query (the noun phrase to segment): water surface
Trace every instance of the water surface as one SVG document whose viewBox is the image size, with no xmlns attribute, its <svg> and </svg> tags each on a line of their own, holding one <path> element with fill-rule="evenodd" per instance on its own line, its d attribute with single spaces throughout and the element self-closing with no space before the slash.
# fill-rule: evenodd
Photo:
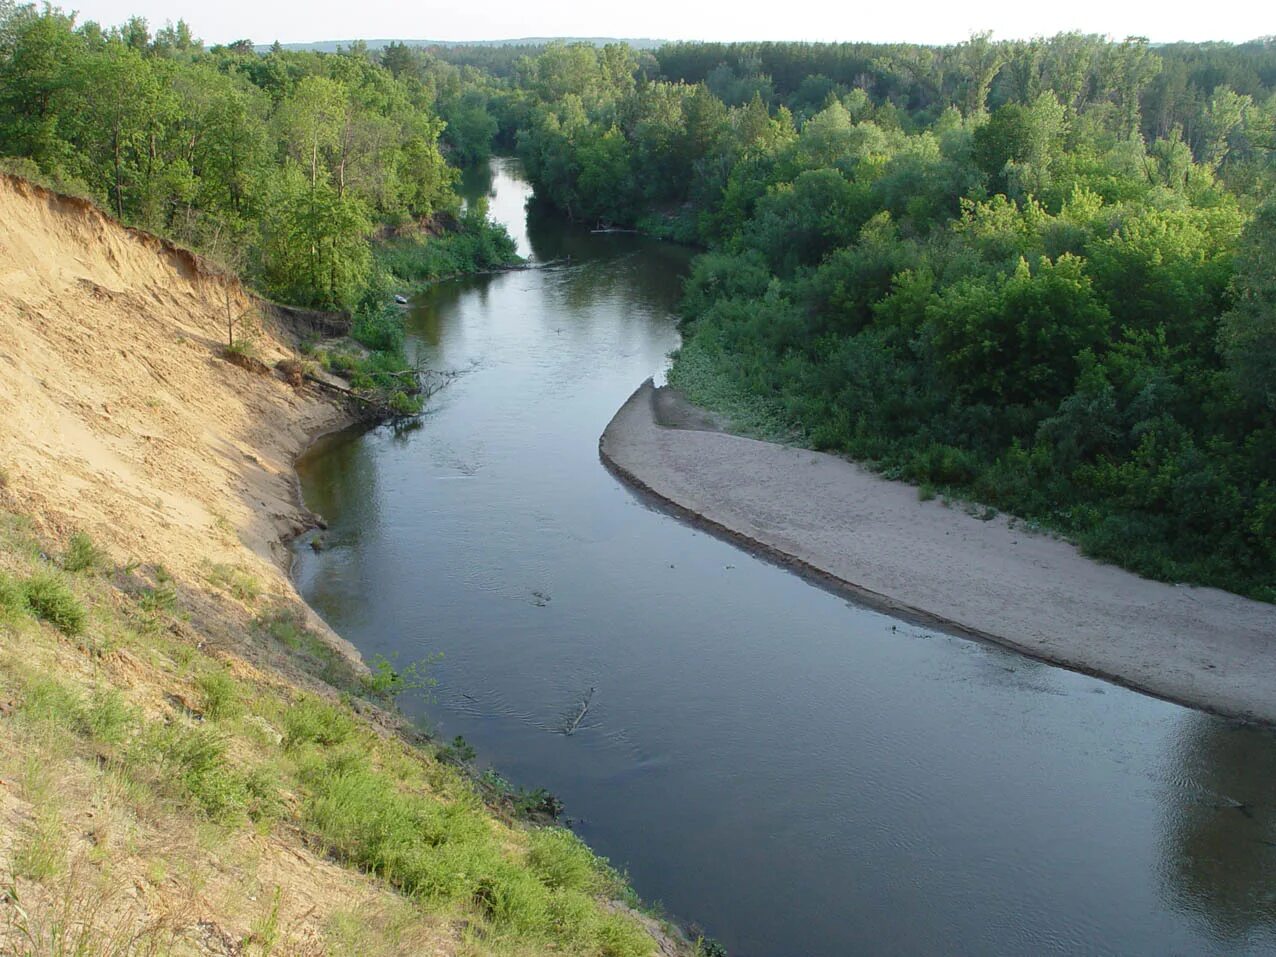
<svg viewBox="0 0 1276 957">
<path fill-rule="evenodd" d="M 523 213 L 529 191 L 511 161 L 497 160 L 490 186 L 491 213 L 510 227 L 524 253 L 555 266 L 440 285 L 416 302 L 410 321 L 411 345 L 435 369 L 464 370 L 413 430 L 380 429 L 323 443 L 300 467 L 307 503 L 331 521 L 326 552 L 298 551 L 298 582 L 307 600 L 362 651 L 410 660 L 441 652 L 436 697 L 424 714 L 445 736 L 464 735 L 489 765 L 520 786 L 545 786 L 564 800 L 577 832 L 629 873 L 640 894 L 691 920 L 743 957 L 869 954 L 1255 954 L 1276 952 L 1276 738 L 974 642 L 915 627 L 853 605 L 646 506 L 601 467 L 596 440 L 616 409 L 679 343 L 672 311 L 688 252 L 627 235 L 595 235 Z M 563 734 L 592 690 L 588 712 L 574 735 Z"/>
</svg>

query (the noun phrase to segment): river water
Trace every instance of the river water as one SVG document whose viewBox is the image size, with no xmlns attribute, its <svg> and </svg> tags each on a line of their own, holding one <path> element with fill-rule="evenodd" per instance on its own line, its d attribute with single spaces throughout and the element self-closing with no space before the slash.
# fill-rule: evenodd
<svg viewBox="0 0 1276 957">
<path fill-rule="evenodd" d="M 739 957 L 874 954 L 1276 954 L 1276 737 L 852 605 L 646 505 L 600 465 L 596 440 L 616 409 L 679 343 L 672 313 L 688 252 L 628 235 L 598 235 L 523 213 L 529 189 L 511 160 L 495 160 L 489 178 L 466 181 L 472 196 L 489 193 L 491 212 L 545 268 L 441 284 L 414 302 L 409 343 L 433 368 L 463 371 L 415 429 L 340 435 L 322 443 L 299 465 L 306 502 L 330 521 L 327 551 L 297 550 L 297 578 L 306 600 L 363 652 L 412 660 L 441 653 L 432 703 L 404 702 L 448 737 L 463 734 L 487 764 L 521 787 L 544 786 L 564 800 L 576 831 L 630 875 L 640 895 L 699 925 Z M 587 698 L 590 705 L 575 734 L 564 734 Z"/>
</svg>

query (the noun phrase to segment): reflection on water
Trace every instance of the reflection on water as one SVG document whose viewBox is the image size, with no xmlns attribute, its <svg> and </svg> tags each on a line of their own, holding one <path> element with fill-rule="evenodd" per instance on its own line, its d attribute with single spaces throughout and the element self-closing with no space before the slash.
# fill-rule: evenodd
<svg viewBox="0 0 1276 957">
<path fill-rule="evenodd" d="M 612 413 L 679 343 L 672 312 L 688 251 L 623 235 L 597 236 L 521 212 L 528 189 L 504 163 L 493 178 L 491 206 L 542 267 L 444 284 L 419 299 L 411 316 L 410 345 L 431 368 L 464 370 L 410 434 L 381 429 L 329 443 L 300 466 L 306 501 L 330 520 L 327 551 L 297 553 L 298 585 L 309 601 L 363 651 L 418 659 L 442 651 L 429 718 L 447 736 L 462 734 L 504 775 L 522 786 L 545 786 L 563 798 L 580 834 L 630 873 L 641 894 L 701 923 L 736 955 L 1275 953 L 1272 891 L 1274 738 L 979 644 L 906 625 L 857 607 L 647 507 L 601 468 L 596 442 Z M 571 737 L 555 731 L 593 687 L 588 717 Z"/>
<path fill-rule="evenodd" d="M 1268 733 L 1195 714 L 1183 727 L 1171 755 L 1170 766 L 1175 777 L 1166 793 L 1164 867 L 1167 892 L 1173 906 L 1196 917 L 1220 945 L 1239 945 L 1251 940 L 1270 940 L 1276 924 L 1276 753 Z"/>
</svg>

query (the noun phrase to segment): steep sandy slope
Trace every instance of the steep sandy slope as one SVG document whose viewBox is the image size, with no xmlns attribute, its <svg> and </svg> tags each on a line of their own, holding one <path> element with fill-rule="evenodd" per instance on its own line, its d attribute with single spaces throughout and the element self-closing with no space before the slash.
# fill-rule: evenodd
<svg viewBox="0 0 1276 957">
<path fill-rule="evenodd" d="M 524 827 L 509 796 L 480 796 L 469 776 L 370 702 L 389 700 L 348 646 L 303 606 L 287 577 L 284 538 L 307 519 L 294 500 L 293 459 L 312 435 L 341 424 L 344 411 L 307 390 L 296 390 L 268 368 L 292 353 L 289 331 L 265 324 L 252 340 L 260 369 L 251 372 L 221 358 L 226 317 L 253 308 L 251 297 L 182 249 L 119 225 L 89 205 L 0 174 L 0 953 L 389 955 L 676 954 L 690 950 L 614 900 L 624 887 L 568 834 Z"/>
<path fill-rule="evenodd" d="M 55 528 L 69 520 L 109 547 L 117 559 L 161 559 L 174 572 L 194 573 L 205 561 L 261 566 L 282 560 L 277 539 L 298 525 L 290 464 L 309 436 L 339 422 L 341 410 L 315 396 L 294 390 L 275 376 L 250 373 L 219 358 L 225 331 L 225 281 L 185 251 L 116 224 L 86 203 L 55 195 L 16 178 L 0 176 L 0 459 L 10 487 L 42 522 Z M 270 366 L 288 350 L 268 326 L 254 337 L 256 352 Z M 253 305 L 236 282 L 231 285 L 231 308 L 236 316 Z"/>
</svg>

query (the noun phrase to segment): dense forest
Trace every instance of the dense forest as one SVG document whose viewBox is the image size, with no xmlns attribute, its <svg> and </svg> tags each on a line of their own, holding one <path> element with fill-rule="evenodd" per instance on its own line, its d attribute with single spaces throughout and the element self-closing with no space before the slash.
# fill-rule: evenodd
<svg viewBox="0 0 1276 957">
<path fill-rule="evenodd" d="M 140 19 L 112 29 L 0 0 L 0 155 L 7 166 L 93 197 L 127 221 L 175 237 L 243 271 L 271 295 L 306 304 L 372 310 L 391 284 L 508 260 L 513 250 L 478 211 L 458 220 L 454 166 L 482 161 L 496 148 L 520 154 L 541 202 L 589 225 L 623 225 L 704 248 L 684 286 L 685 341 L 671 375 L 695 400 L 729 411 L 742 429 L 852 456 L 933 494 L 980 503 L 1075 538 L 1089 553 L 1157 578 L 1205 583 L 1276 601 L 1276 41 L 1165 45 L 1076 34 L 1002 43 L 982 34 L 955 46 L 772 43 L 630 46 L 552 43 L 543 47 L 349 48 L 334 54 L 254 49 L 249 41 L 205 49 L 182 23 L 152 32 Z M 436 242 L 370 242 L 409 223 L 450 224 Z M 394 339 L 382 320 L 367 321 L 366 337 Z"/>
<path fill-rule="evenodd" d="M 552 45 L 501 76 L 485 73 L 469 95 L 522 157 L 541 200 L 588 224 L 624 224 L 705 247 L 684 287 L 685 342 L 671 375 L 695 400 L 729 411 L 742 428 L 850 456 L 919 485 L 922 493 L 973 501 L 1074 538 L 1091 554 L 1164 580 L 1206 583 L 1276 601 L 1276 165 L 1276 43 L 1152 45 L 1066 33 L 1049 39 L 1000 43 L 982 35 L 954 47 L 784 44 L 677 44 L 642 54 L 623 46 Z M 482 66 L 451 52 L 461 70 Z"/>
<path fill-rule="evenodd" d="M 91 198 L 126 222 L 173 238 L 255 281 L 267 294 L 289 302 L 324 307 L 375 308 L 390 278 L 374 259 L 373 234 L 415 223 L 450 225 L 466 249 L 506 260 L 513 252 L 479 220 L 459 221 L 460 202 L 451 189 L 458 172 L 448 161 L 441 108 L 458 70 L 446 64 L 382 62 L 357 45 L 339 54 L 255 50 L 247 40 L 206 50 L 183 22 L 154 31 L 138 17 L 110 30 L 52 7 L 18 6 L 0 0 L 0 153 L 6 168 Z"/>
</svg>

